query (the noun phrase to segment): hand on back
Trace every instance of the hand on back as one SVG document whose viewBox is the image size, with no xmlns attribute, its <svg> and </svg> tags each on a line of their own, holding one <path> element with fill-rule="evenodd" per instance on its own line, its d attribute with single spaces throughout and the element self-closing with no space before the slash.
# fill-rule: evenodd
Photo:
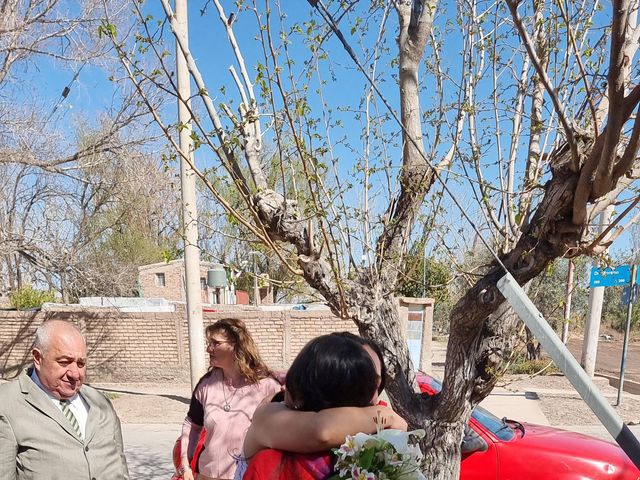
<svg viewBox="0 0 640 480">
<path fill-rule="evenodd" d="M 382 405 L 376 407 L 379 409 L 383 424 L 385 429 L 394 429 L 406 431 L 408 428 L 407 422 L 399 415 L 390 408 L 386 406 L 380 406 Z"/>
</svg>

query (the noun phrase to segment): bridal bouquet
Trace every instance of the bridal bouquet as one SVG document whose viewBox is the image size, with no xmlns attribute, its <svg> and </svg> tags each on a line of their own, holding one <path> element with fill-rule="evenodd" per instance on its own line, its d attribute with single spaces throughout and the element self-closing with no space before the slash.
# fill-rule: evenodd
<svg viewBox="0 0 640 480">
<path fill-rule="evenodd" d="M 375 434 L 370 434 L 359 433 L 354 436 L 347 436 L 345 442 L 338 448 L 333 450 L 337 457 L 335 469 L 338 473 L 332 476 L 329 480 L 427 480 L 421 471 L 423 456 L 416 442 L 425 435 L 424 430 L 416 430 L 411 432 L 389 429 L 387 430 L 380 430 Z"/>
</svg>

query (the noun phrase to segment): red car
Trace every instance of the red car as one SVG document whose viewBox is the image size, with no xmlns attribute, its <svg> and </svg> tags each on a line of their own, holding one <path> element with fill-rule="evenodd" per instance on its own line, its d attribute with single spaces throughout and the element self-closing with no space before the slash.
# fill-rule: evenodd
<svg viewBox="0 0 640 480">
<path fill-rule="evenodd" d="M 640 471 L 617 445 L 581 434 L 544 426 L 519 422 L 506 419 L 501 420 L 483 408 L 476 407 L 468 424 L 486 444 L 486 450 L 463 454 L 460 479 L 465 480 L 521 480 L 525 479 L 548 480 L 594 480 L 599 479 L 640 480 Z M 434 394 L 441 390 L 441 384 L 430 376 L 421 373 L 417 379 L 421 389 L 425 393 Z"/>
</svg>

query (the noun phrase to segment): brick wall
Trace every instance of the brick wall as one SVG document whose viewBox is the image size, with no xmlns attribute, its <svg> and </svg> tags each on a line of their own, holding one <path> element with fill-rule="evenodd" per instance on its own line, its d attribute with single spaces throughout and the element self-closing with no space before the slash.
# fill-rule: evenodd
<svg viewBox="0 0 640 480">
<path fill-rule="evenodd" d="M 88 381 L 152 381 L 156 382 L 171 381 L 189 382 L 188 328 L 184 308 L 178 305 L 179 311 L 168 313 L 123 313 L 116 310 L 67 306 L 60 310 L 41 312 L 0 311 L 0 378 L 11 379 L 30 363 L 30 350 L 36 328 L 44 321 L 50 319 L 70 320 L 77 324 L 86 336 L 89 354 Z M 313 337 L 334 331 L 357 331 L 352 321 L 338 319 L 327 311 L 262 311 L 244 307 L 228 307 L 216 312 L 206 312 L 204 318 L 205 326 L 225 317 L 239 318 L 245 322 L 267 364 L 274 369 L 286 368 L 303 345 Z"/>
</svg>

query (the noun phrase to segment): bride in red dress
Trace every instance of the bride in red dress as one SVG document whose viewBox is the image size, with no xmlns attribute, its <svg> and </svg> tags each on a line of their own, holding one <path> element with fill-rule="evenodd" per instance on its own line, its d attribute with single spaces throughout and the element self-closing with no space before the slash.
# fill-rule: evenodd
<svg viewBox="0 0 640 480">
<path fill-rule="evenodd" d="M 377 405 L 379 393 L 383 390 L 386 371 L 379 346 L 371 341 L 346 332 L 320 336 L 310 341 L 301 351 L 292 364 L 287 374 L 284 398 L 277 398 L 271 403 L 263 405 L 256 410 L 243 447 L 244 459 L 240 460 L 235 480 L 278 480 L 287 479 L 310 480 L 324 480 L 332 475 L 334 461 L 330 449 L 342 444 L 346 436 L 360 432 L 371 433 L 376 432 L 376 418 L 382 417 L 386 427 L 407 430 L 407 423 L 387 406 Z"/>
</svg>

